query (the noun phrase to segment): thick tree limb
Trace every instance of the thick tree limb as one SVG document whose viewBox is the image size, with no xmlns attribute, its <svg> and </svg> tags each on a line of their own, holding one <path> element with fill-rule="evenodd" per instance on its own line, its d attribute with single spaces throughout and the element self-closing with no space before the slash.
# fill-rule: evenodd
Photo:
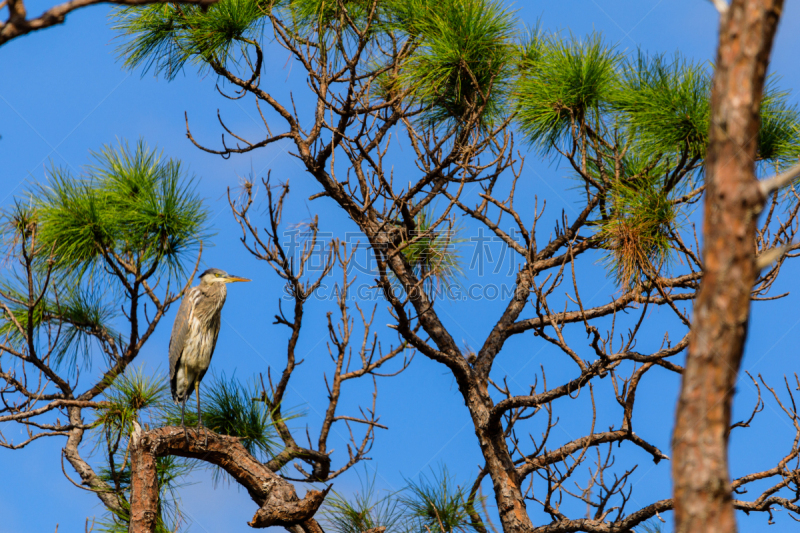
<svg viewBox="0 0 800 533">
<path fill-rule="evenodd" d="M 245 488 L 260 508 L 249 523 L 250 527 L 261 528 L 273 526 L 289 527 L 299 525 L 305 530 L 321 531 L 313 516 L 322 503 L 328 490 L 320 491 L 309 490 L 302 500 L 297 497 L 293 485 L 275 474 L 251 455 L 239 442 L 237 438 L 217 434 L 210 431 L 188 430 L 188 435 L 182 428 L 165 427 L 143 432 L 137 424 L 131 439 L 131 518 L 129 532 L 134 533 L 155 532 L 155 519 L 158 515 L 158 488 L 155 475 L 155 457 L 171 455 L 199 459 L 219 466 L 232 476 L 236 482 Z"/>
<path fill-rule="evenodd" d="M 8 5 L 10 12 L 8 20 L 0 25 L 0 46 L 15 38 L 28 33 L 64 23 L 67 15 L 75 10 L 93 5 L 108 3 L 131 6 L 143 5 L 157 3 L 167 3 L 166 0 L 73 0 L 58 5 L 46 11 L 38 17 L 33 19 L 27 19 L 23 0 L 9 0 Z M 170 3 L 189 4 L 207 6 L 215 3 L 219 0 L 178 0 Z"/>
</svg>

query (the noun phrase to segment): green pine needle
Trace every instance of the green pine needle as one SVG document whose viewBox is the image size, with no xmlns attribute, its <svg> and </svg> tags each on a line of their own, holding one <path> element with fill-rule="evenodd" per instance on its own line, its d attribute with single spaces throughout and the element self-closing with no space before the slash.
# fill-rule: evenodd
<svg viewBox="0 0 800 533">
<path fill-rule="evenodd" d="M 399 81 L 404 86 L 412 89 L 414 98 L 428 110 L 424 115 L 424 123 L 435 126 L 456 124 L 466 119 L 477 109 L 483 108 L 481 120 L 484 125 L 489 123 L 496 117 L 504 114 L 505 100 L 511 73 L 510 67 L 513 56 L 514 19 L 498 0 L 446 0 L 434 2 L 427 0 L 411 0 L 405 8 L 402 17 L 407 23 L 406 30 L 418 36 L 421 45 L 405 64 Z"/>
<path fill-rule="evenodd" d="M 95 348 L 96 339 L 93 334 L 100 332 L 116 339 L 121 338 L 120 334 L 113 328 L 112 323 L 118 314 L 116 309 L 104 296 L 103 292 L 96 288 L 85 287 L 78 283 L 67 285 L 66 292 L 59 293 L 53 290 L 35 306 L 30 316 L 33 330 L 37 332 L 58 332 L 57 342 L 53 349 L 53 363 L 57 369 L 66 367 L 70 373 L 76 372 L 78 364 L 85 368 L 90 368 Z M 0 290 L 11 299 L 6 303 L 14 317 L 14 321 L 4 317 L 0 324 L 0 333 L 10 344 L 21 348 L 27 343 L 26 337 L 17 327 L 15 320 L 26 332 L 29 325 L 28 301 L 27 281 L 12 274 L 9 279 L 0 281 Z M 53 341 L 54 337 L 48 339 L 46 334 L 35 336 L 35 346 Z M 42 291 L 41 280 L 35 277 L 36 295 Z"/>
<path fill-rule="evenodd" d="M 455 484 L 455 479 L 443 465 L 437 472 L 432 470 L 430 478 L 423 473 L 417 482 L 409 482 L 407 493 L 401 496 L 401 501 L 404 506 L 411 526 L 408 530 L 423 533 L 428 531 L 441 533 L 465 532 L 473 529 L 470 514 L 467 490 Z"/>
<path fill-rule="evenodd" d="M 616 183 L 613 187 L 608 208 L 608 218 L 598 223 L 600 227 L 599 235 L 609 253 L 606 259 L 612 273 L 621 287 L 626 290 L 648 279 L 656 279 L 664 269 L 668 268 L 673 250 L 672 241 L 669 233 L 677 218 L 677 212 L 668 194 L 664 192 L 660 180 L 649 177 L 643 177 L 635 181 Z"/>
<path fill-rule="evenodd" d="M 254 401 L 261 394 L 256 387 L 242 384 L 233 377 L 229 379 L 224 376 L 205 378 L 201 392 L 201 407 L 204 426 L 217 433 L 240 438 L 241 444 L 252 454 L 262 460 L 266 460 L 278 452 L 278 440 L 271 414 L 263 402 Z M 165 413 L 165 423 L 171 425 L 180 425 L 181 415 L 180 406 L 170 404 Z M 187 403 L 185 421 L 187 426 L 197 426 L 196 411 L 190 399 Z"/>
<path fill-rule="evenodd" d="M 685 150 L 693 157 L 704 157 L 708 141 L 711 77 L 709 72 L 702 66 L 691 63 L 677 55 L 671 60 L 662 55 L 648 56 L 639 52 L 635 58 L 622 64 L 621 85 L 614 102 L 615 109 L 620 112 L 622 121 L 629 130 L 629 134 L 637 139 L 637 150 L 653 154 L 679 154 Z"/>
<path fill-rule="evenodd" d="M 139 421 L 142 413 L 149 413 L 151 421 L 163 406 L 166 399 L 167 384 L 161 379 L 152 377 L 145 374 L 142 368 L 129 367 L 125 373 L 116 377 L 104 393 L 105 399 L 105 404 L 96 410 L 96 426 L 105 430 L 109 429 L 127 434 L 133 431 L 133 421 Z"/>
<path fill-rule="evenodd" d="M 797 164 L 800 159 L 800 112 L 797 105 L 789 103 L 790 92 L 778 90 L 776 78 L 769 78 L 760 107 L 761 123 L 758 140 L 758 159 L 770 166 L 770 170 L 782 170 L 789 166 Z"/>
<path fill-rule="evenodd" d="M 43 247 L 53 250 L 55 264 L 64 273 L 89 271 L 116 255 L 131 264 L 140 264 L 145 272 L 156 263 L 157 274 L 184 275 L 183 261 L 196 250 L 202 238 L 206 235 L 205 225 L 209 214 L 194 190 L 194 178 L 187 175 L 179 161 L 169 160 L 139 141 L 133 148 L 125 142 L 114 148 L 108 146 L 95 155 L 96 165 L 87 168 L 85 177 L 74 177 L 65 169 L 53 169 L 47 183 L 36 191 L 35 203 L 39 219 L 39 238 Z"/>
<path fill-rule="evenodd" d="M 430 293 L 455 285 L 463 274 L 462 258 L 459 245 L 467 240 L 460 236 L 462 229 L 460 225 L 448 225 L 445 230 L 434 228 L 437 219 L 432 206 L 421 210 L 415 219 L 416 231 L 405 241 L 401 244 L 403 256 L 418 279 L 425 279 L 425 290 Z"/>
<path fill-rule="evenodd" d="M 581 40 L 571 37 L 567 40 L 559 35 L 544 36 L 537 31 L 529 36 L 522 49 L 521 71 L 516 92 L 518 122 L 522 131 L 531 143 L 539 147 L 545 154 L 564 141 L 569 134 L 572 121 L 579 125 L 583 121 L 596 122 L 608 109 L 617 85 L 617 66 L 622 59 L 613 47 L 605 43 L 598 33 Z"/>
<path fill-rule="evenodd" d="M 356 491 L 348 498 L 335 491 L 326 498 L 321 517 L 327 529 L 336 533 L 359 533 L 379 527 L 385 527 L 388 533 L 392 533 L 401 522 L 403 509 L 394 493 L 379 494 L 375 486 L 375 476 L 362 482 L 360 491 Z"/>
<path fill-rule="evenodd" d="M 143 74 L 151 70 L 157 75 L 163 75 L 168 79 L 173 79 L 190 61 L 203 68 L 213 61 L 223 65 L 236 60 L 235 52 L 245 50 L 247 40 L 260 40 L 263 34 L 265 21 L 273 3 L 267 0 L 222 0 L 204 10 L 197 6 L 162 4 L 121 8 L 114 11 L 112 28 L 126 40 L 116 50 L 127 68 L 143 67 Z"/>
</svg>

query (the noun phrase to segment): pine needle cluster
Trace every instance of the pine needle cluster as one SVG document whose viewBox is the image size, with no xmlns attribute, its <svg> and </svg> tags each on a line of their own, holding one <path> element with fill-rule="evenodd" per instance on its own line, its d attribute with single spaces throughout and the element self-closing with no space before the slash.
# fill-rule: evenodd
<svg viewBox="0 0 800 533">
<path fill-rule="evenodd" d="M 633 181 L 618 183 L 613 187 L 608 208 L 610 214 L 599 226 L 598 235 L 608 253 L 606 259 L 610 271 L 624 291 L 648 280 L 656 280 L 669 265 L 670 257 L 673 248 L 670 232 L 676 221 L 677 212 L 674 205 L 657 180 L 646 177 Z"/>
<path fill-rule="evenodd" d="M 34 344 L 51 342 L 53 334 L 59 337 L 52 354 L 56 368 L 67 366 L 70 372 L 76 372 L 79 365 L 89 367 L 95 355 L 109 356 L 95 347 L 98 334 L 124 343 L 127 339 L 113 326 L 119 317 L 119 297 L 129 293 L 122 280 L 131 278 L 134 272 L 167 280 L 185 276 L 186 258 L 194 255 L 206 233 L 207 210 L 194 190 L 193 180 L 177 161 L 167 160 L 140 141 L 133 146 L 123 143 L 116 147 L 106 147 L 94 156 L 95 161 L 78 176 L 66 168 L 52 167 L 45 182 L 26 192 L 26 196 L 1 212 L 5 256 L 12 258 L 28 257 L 39 276 L 34 276 L 35 292 L 40 295 L 29 310 L 27 276 L 16 261 L 10 261 L 0 286 L 14 320 L 0 320 L 0 335 L 8 336 L 9 342 L 18 345 L 25 340 L 17 325 L 34 330 Z"/>
<path fill-rule="evenodd" d="M 20 346 L 26 343 L 25 337 L 17 327 L 17 323 L 26 331 L 31 321 L 33 331 L 40 331 L 42 335 L 37 335 L 35 341 L 36 346 L 47 342 L 46 333 L 48 328 L 58 328 L 59 341 L 52 351 L 52 363 L 55 368 L 65 368 L 72 374 L 80 368 L 90 368 L 95 354 L 93 338 L 93 332 L 102 331 L 115 338 L 124 339 L 123 335 L 114 328 L 114 322 L 119 313 L 99 288 L 77 284 L 58 293 L 54 292 L 43 298 L 33 307 L 32 312 L 28 313 L 27 296 L 20 289 L 26 282 L 13 275 L 7 279 L 0 281 L 0 290 L 7 296 L 13 299 L 7 306 L 14 319 L 0 321 L 0 333 L 11 345 Z"/>
<path fill-rule="evenodd" d="M 278 441 L 272 415 L 263 402 L 253 400 L 261 394 L 256 387 L 244 384 L 234 378 L 228 378 L 224 375 L 214 376 L 202 382 L 205 389 L 201 395 L 201 407 L 204 426 L 215 433 L 237 437 L 248 452 L 265 462 L 277 452 Z M 164 414 L 164 425 L 180 425 L 181 419 L 180 406 L 169 402 Z M 197 426 L 196 412 L 188 402 L 184 420 L 187 426 Z"/>
<path fill-rule="evenodd" d="M 36 191 L 34 205 L 37 212 L 41 245 L 52 250 L 52 259 L 62 271 L 81 273 L 101 264 L 109 257 L 121 259 L 132 265 L 142 265 L 144 272 L 153 269 L 158 274 L 173 276 L 183 274 L 183 261 L 188 254 L 194 252 L 205 235 L 205 223 L 209 214 L 194 189 L 194 178 L 187 175 L 179 161 L 168 160 L 139 140 L 133 147 L 124 142 L 115 148 L 108 146 L 94 156 L 96 164 L 86 168 L 84 176 L 75 176 L 65 168 L 53 168 L 46 183 Z"/>
<path fill-rule="evenodd" d="M 431 475 L 421 474 L 417 481 L 409 481 L 406 492 L 400 497 L 409 520 L 408 531 L 422 533 L 429 531 L 437 531 L 441 533 L 449 533 L 458 532 L 465 533 L 474 529 L 470 516 L 474 510 L 468 500 L 468 494 L 465 488 L 456 484 L 454 479 L 445 466 L 441 466 L 438 471 L 432 470 Z"/>
<path fill-rule="evenodd" d="M 348 498 L 334 491 L 326 499 L 322 514 L 327 529 L 336 533 L 361 533 L 375 528 L 384 527 L 388 530 L 394 530 L 401 522 L 403 518 L 403 513 L 398 499 L 394 493 L 382 494 L 375 488 L 375 477 L 362 479 L 361 489 L 356 491 Z"/>
<path fill-rule="evenodd" d="M 450 220 L 438 221 L 432 206 L 421 210 L 415 218 L 415 224 L 416 228 L 406 240 L 400 244 L 401 252 L 417 278 L 424 280 L 424 288 L 430 295 L 441 289 L 450 287 L 458 283 L 460 278 L 464 273 L 460 245 L 467 240 L 461 236 L 463 228 Z"/>
<path fill-rule="evenodd" d="M 223 0 L 205 9 L 189 5 L 157 4 L 135 7 L 126 7 L 115 10 L 113 29 L 130 37 L 116 49 L 128 68 L 143 67 L 143 72 L 151 71 L 172 80 L 188 62 L 203 70 L 214 64 L 224 65 L 237 60 L 239 53 L 246 53 L 248 41 L 262 38 L 266 16 L 272 6 L 268 0 Z"/>
<path fill-rule="evenodd" d="M 419 47 L 403 66 L 400 83 L 412 89 L 413 96 L 425 109 L 425 123 L 432 125 L 447 125 L 468 119 L 470 114 L 480 110 L 482 124 L 487 124 L 504 114 L 507 92 L 510 85 L 515 29 L 513 16 L 497 0 L 446 0 L 434 2 L 427 0 L 415 0 L 407 3 L 402 17 L 419 40 Z"/>
<path fill-rule="evenodd" d="M 779 90 L 776 77 L 769 77 L 760 109 L 761 123 L 758 139 L 758 161 L 771 170 L 782 170 L 797 163 L 800 159 L 800 112 L 797 105 L 789 103 L 790 92 Z"/>
<path fill-rule="evenodd" d="M 152 422 L 159 420 L 159 413 L 165 403 L 167 384 L 162 380 L 146 375 L 142 368 L 129 368 L 125 373 L 114 378 L 104 395 L 105 403 L 96 410 L 96 419 L 95 424 L 102 427 L 104 431 L 129 434 L 134 430 L 133 421 L 144 423 L 143 415 L 147 415 L 148 421 Z"/>
<path fill-rule="evenodd" d="M 327 528 L 336 533 L 361 533 L 370 529 L 385 527 L 387 533 L 464 533 L 476 530 L 470 516 L 475 512 L 464 488 L 456 484 L 453 477 L 443 465 L 439 470 L 432 470 L 430 476 L 423 474 L 415 481 L 409 481 L 405 488 L 397 492 L 382 493 L 376 489 L 374 477 L 363 483 L 360 491 L 355 491 L 351 497 L 347 498 L 335 492 L 327 498 L 323 512 L 323 520 Z"/>
<path fill-rule="evenodd" d="M 597 242 L 607 251 L 608 270 L 625 290 L 649 278 L 654 279 L 669 265 L 675 248 L 671 234 L 677 221 L 685 216 L 686 203 L 674 201 L 681 193 L 702 185 L 702 166 L 709 140 L 711 69 L 677 55 L 624 54 L 595 34 L 583 39 L 533 30 L 518 45 L 518 78 L 515 95 L 517 124 L 529 142 L 545 154 L 571 154 L 602 200 L 596 211 Z M 800 115 L 796 106 L 789 104 L 789 94 L 769 85 L 761 104 L 762 123 L 758 139 L 758 159 L 761 165 L 782 169 L 800 158 Z M 679 173 L 683 167 L 691 170 Z"/>
<path fill-rule="evenodd" d="M 523 43 L 520 52 L 520 71 L 515 98 L 518 124 L 524 135 L 545 154 L 565 141 L 572 134 L 571 127 L 573 121 L 597 123 L 608 111 L 615 93 L 617 68 L 622 57 L 596 33 L 584 39 L 565 39 L 558 35 L 545 35 L 535 29 Z"/>
<path fill-rule="evenodd" d="M 670 60 L 664 55 L 648 56 L 640 52 L 632 59 L 627 59 L 622 63 L 619 81 L 620 85 L 614 96 L 613 104 L 629 134 L 636 142 L 637 154 L 647 153 L 656 158 L 661 154 L 679 153 L 685 147 L 690 157 L 704 158 L 708 141 L 711 76 L 706 68 L 689 62 L 677 54 Z"/>
</svg>

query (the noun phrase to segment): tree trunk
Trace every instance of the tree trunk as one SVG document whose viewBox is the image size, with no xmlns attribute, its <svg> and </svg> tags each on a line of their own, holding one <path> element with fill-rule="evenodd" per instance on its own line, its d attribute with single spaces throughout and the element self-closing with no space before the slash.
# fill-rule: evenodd
<svg viewBox="0 0 800 533">
<path fill-rule="evenodd" d="M 694 308 L 694 319 L 673 434 L 673 474 L 676 533 L 720 532 L 730 533 L 736 530 L 727 460 L 732 398 L 745 343 L 752 287 L 758 274 L 755 252 L 756 220 L 765 200 L 755 176 L 756 144 L 760 122 L 759 109 L 769 57 L 783 2 L 779 0 L 734 0 L 721 17 L 719 44 L 711 101 L 710 137 L 705 171 L 707 187 L 704 221 L 704 276 Z"/>
<path fill-rule="evenodd" d="M 155 531 L 158 519 L 158 502 L 159 492 L 157 476 L 156 456 L 141 443 L 141 432 L 137 431 L 132 435 L 130 447 L 131 473 L 131 508 L 129 528 L 129 533 L 149 533 Z"/>
<path fill-rule="evenodd" d="M 483 435 L 479 437 L 488 472 L 492 483 L 499 516 L 504 533 L 524 533 L 533 529 L 532 521 L 527 512 L 516 470 L 509 454 L 502 434 L 493 437 Z"/>
</svg>

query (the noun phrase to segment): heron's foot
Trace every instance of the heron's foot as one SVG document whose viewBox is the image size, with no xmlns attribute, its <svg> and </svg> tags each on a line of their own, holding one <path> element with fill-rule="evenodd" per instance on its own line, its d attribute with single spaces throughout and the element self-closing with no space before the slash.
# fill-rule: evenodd
<svg viewBox="0 0 800 533">
<path fill-rule="evenodd" d="M 202 431 L 204 438 L 204 447 L 207 447 L 208 443 L 208 430 L 202 422 L 202 420 L 199 420 L 196 429 L 198 439 L 199 441 L 199 436 L 201 431 Z"/>
<path fill-rule="evenodd" d="M 189 437 L 188 430 L 185 424 L 182 419 L 182 421 L 181 426 L 183 430 L 186 443 L 188 444 L 189 442 Z"/>
</svg>

